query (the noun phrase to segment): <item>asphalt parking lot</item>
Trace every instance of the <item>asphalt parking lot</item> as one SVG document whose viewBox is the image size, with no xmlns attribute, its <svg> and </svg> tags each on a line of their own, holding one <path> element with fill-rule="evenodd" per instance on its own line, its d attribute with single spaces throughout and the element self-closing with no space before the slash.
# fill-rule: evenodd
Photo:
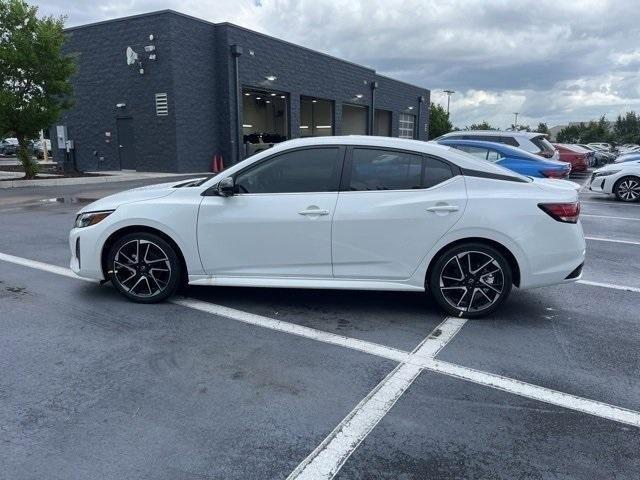
<svg viewBox="0 0 640 480">
<path fill-rule="evenodd" d="M 589 250 L 581 283 L 514 292 L 503 308 L 489 319 L 469 321 L 446 318 L 425 295 L 402 293 L 188 287 L 183 296 L 157 306 L 127 303 L 113 288 L 77 279 L 68 270 L 68 231 L 81 204 L 112 192 L 153 181 L 104 186 L 23 188 L 0 192 L 0 472 L 2 479 L 263 479 L 280 478 L 407 479 L 444 478 L 623 479 L 640 478 L 640 206 L 581 191 L 582 220 Z"/>
</svg>

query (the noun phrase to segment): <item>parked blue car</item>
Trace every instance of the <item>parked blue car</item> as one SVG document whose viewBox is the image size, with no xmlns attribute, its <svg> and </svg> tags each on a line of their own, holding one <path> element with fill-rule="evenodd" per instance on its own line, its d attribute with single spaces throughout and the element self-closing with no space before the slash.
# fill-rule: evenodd
<svg viewBox="0 0 640 480">
<path fill-rule="evenodd" d="M 459 140 L 453 139 L 441 139 L 437 143 L 458 149 L 483 160 L 493 162 L 511 170 L 526 176 L 544 178 L 567 178 L 571 170 L 571 164 L 564 162 L 549 160 L 521 149 L 504 144 L 485 141 L 469 140 Z"/>
</svg>

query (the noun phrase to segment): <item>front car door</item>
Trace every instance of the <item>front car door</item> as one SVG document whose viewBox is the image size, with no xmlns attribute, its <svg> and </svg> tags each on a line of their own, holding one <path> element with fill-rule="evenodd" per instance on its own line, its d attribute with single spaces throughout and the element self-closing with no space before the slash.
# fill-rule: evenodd
<svg viewBox="0 0 640 480">
<path fill-rule="evenodd" d="M 234 175 L 236 194 L 230 197 L 206 196 L 201 203 L 198 219 L 198 246 L 202 263 L 207 274 L 217 276 L 328 278 L 332 277 L 331 256 L 331 223 L 336 205 L 345 147 L 325 146 L 297 149 L 275 154 L 247 167 Z"/>
<path fill-rule="evenodd" d="M 443 160 L 411 152 L 365 147 L 355 147 L 348 152 L 343 179 L 334 217 L 333 230 L 333 270 L 335 278 L 366 279 L 409 279 L 431 247 L 460 219 L 466 205 L 467 195 L 463 177 L 455 174 L 457 169 Z"/>
</svg>

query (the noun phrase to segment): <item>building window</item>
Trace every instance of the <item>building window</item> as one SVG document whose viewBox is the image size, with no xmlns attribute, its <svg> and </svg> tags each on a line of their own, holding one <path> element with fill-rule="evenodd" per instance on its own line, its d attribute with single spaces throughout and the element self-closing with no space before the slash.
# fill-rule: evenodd
<svg viewBox="0 0 640 480">
<path fill-rule="evenodd" d="M 300 100 L 300 137 L 325 136 L 329 136 L 333 135 L 334 128 L 333 121 L 333 102 L 329 100 L 325 100 L 302 96 Z"/>
<path fill-rule="evenodd" d="M 414 133 L 415 131 L 415 115 L 404 113 L 399 113 L 399 138 L 414 139 L 415 137 Z"/>
</svg>

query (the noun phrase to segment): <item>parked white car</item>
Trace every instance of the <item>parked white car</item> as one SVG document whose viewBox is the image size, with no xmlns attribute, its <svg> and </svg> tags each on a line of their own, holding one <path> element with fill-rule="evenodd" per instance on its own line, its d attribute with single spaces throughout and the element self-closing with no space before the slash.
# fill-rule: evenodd
<svg viewBox="0 0 640 480">
<path fill-rule="evenodd" d="M 435 141 L 446 139 L 452 139 L 477 140 L 501 143 L 517 147 L 529 152 L 552 160 L 559 161 L 560 157 L 559 153 L 555 147 L 549 142 L 545 134 L 535 132 L 517 131 L 475 130 L 459 131 L 450 132 L 435 139 Z"/>
<path fill-rule="evenodd" d="M 191 180 L 134 189 L 106 197 L 81 209 L 70 235 L 71 267 L 79 276 L 111 281 L 122 294 L 134 301 L 149 303 L 159 301 L 174 293 L 182 281 L 194 285 L 208 285 L 417 291 L 429 290 L 439 305 L 451 315 L 474 317 L 493 312 L 507 297 L 513 285 L 524 288 L 570 282 L 580 278 L 585 252 L 577 192 L 570 181 L 526 178 L 489 162 L 479 160 L 451 148 L 425 142 L 381 137 L 348 136 L 299 139 L 283 142 L 236 165 L 210 179 Z"/>
<path fill-rule="evenodd" d="M 640 158 L 634 160 L 606 165 L 606 166 L 594 171 L 591 178 L 589 188 L 592 191 L 615 195 L 618 200 L 626 202 L 634 202 L 640 200 Z"/>
</svg>

